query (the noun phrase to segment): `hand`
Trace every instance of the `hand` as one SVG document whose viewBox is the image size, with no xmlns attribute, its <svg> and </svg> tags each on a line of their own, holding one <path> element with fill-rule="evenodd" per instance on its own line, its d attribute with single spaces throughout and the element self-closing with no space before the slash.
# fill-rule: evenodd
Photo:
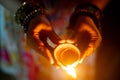
<svg viewBox="0 0 120 80">
<path fill-rule="evenodd" d="M 37 16 L 30 21 L 29 27 L 27 33 L 26 40 L 27 38 L 27 44 L 33 49 L 48 59 L 49 59 L 48 53 L 45 52 L 49 49 L 51 52 L 52 54 L 53 49 L 47 42 L 48 37 L 53 43 L 58 44 L 58 42 L 60 39 L 56 34 L 53 29 L 50 23 L 46 17 L 45 15 L 39 15 Z"/>
<path fill-rule="evenodd" d="M 66 35 L 70 37 L 68 38 L 74 41 L 75 41 L 76 46 L 78 47 L 81 53 L 81 60 L 80 60 L 81 62 L 88 56 L 94 52 L 99 45 L 101 41 L 101 35 L 95 24 L 91 18 L 87 16 L 80 16 L 75 19 L 71 18 L 70 20 L 70 24 L 67 29 L 67 34 L 69 35 Z"/>
</svg>

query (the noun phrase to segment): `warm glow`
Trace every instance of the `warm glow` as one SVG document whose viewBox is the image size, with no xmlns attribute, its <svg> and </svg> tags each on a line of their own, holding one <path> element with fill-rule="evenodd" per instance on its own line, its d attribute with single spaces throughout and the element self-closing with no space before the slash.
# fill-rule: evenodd
<svg viewBox="0 0 120 80">
<path fill-rule="evenodd" d="M 51 26 L 47 25 L 47 24 L 42 23 L 38 25 L 37 25 L 35 29 L 33 31 L 34 35 L 33 33 L 33 36 L 39 39 L 39 32 L 43 30 L 47 31 L 51 31 L 52 30 Z"/>
<path fill-rule="evenodd" d="M 62 40 L 58 42 L 61 43 L 68 43 L 73 44 L 75 42 L 71 40 Z"/>
<path fill-rule="evenodd" d="M 79 49 L 75 46 L 71 44 L 66 44 L 68 43 L 64 44 L 61 44 L 55 48 L 54 52 L 54 56 L 57 62 L 60 66 L 64 66 L 71 65 L 75 66 L 79 63 L 80 57 L 80 53 Z"/>
<path fill-rule="evenodd" d="M 73 67 L 69 65 L 66 67 L 65 68 L 66 72 L 74 78 L 74 79 L 77 78 L 76 72 L 74 67 Z"/>
<path fill-rule="evenodd" d="M 58 65 L 63 69 L 64 69 L 66 73 L 72 77 L 74 79 L 78 78 L 77 77 L 76 71 L 75 68 L 79 63 L 81 54 L 80 55 L 80 50 L 74 45 L 74 41 L 70 40 L 63 40 L 59 41 L 60 44 L 55 48 L 54 52 L 54 56 Z"/>
</svg>

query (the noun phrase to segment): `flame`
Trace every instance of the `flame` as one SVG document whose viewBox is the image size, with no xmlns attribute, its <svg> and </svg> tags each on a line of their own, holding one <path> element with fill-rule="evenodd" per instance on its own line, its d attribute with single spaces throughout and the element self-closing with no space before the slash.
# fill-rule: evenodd
<svg viewBox="0 0 120 80">
<path fill-rule="evenodd" d="M 62 67 L 66 66 L 72 64 L 70 65 L 76 66 L 79 62 L 80 57 L 80 53 L 79 49 L 75 46 L 71 44 L 65 43 L 66 44 L 61 44 L 55 48 L 54 52 L 54 56 L 58 64 Z"/>
<path fill-rule="evenodd" d="M 69 65 L 65 68 L 65 69 L 68 74 L 71 75 L 75 80 L 77 77 L 76 72 L 74 67 L 73 67 Z"/>
</svg>

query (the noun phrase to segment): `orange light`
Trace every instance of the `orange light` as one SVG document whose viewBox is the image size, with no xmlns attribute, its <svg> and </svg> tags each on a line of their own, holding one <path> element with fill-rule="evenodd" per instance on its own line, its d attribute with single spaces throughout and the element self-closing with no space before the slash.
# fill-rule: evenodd
<svg viewBox="0 0 120 80">
<path fill-rule="evenodd" d="M 35 29 L 33 31 L 34 33 L 38 33 L 42 30 L 51 31 L 52 29 L 49 25 L 42 23 L 38 25 L 37 25 Z"/>
<path fill-rule="evenodd" d="M 73 46 L 74 42 L 75 41 L 67 40 L 63 40 L 59 41 L 60 44 L 55 48 L 54 52 L 54 56 L 57 63 L 63 70 L 66 70 L 64 71 L 68 73 L 67 74 L 71 76 L 72 78 L 76 79 L 77 77 L 76 73 L 75 68 L 79 63 L 80 59 L 80 51 L 74 44 Z"/>
<path fill-rule="evenodd" d="M 71 40 L 60 40 L 59 43 L 66 43 L 73 44 L 75 42 Z"/>
<path fill-rule="evenodd" d="M 79 49 L 75 46 L 71 44 L 67 43 L 63 44 L 61 44 L 56 47 L 54 51 L 54 56 L 58 64 L 62 67 L 69 65 L 71 65 L 75 66 L 79 63 L 80 57 L 80 53 Z"/>
<path fill-rule="evenodd" d="M 75 68 L 70 65 L 66 66 L 68 67 L 65 67 L 66 72 L 70 75 L 75 79 L 77 78 L 77 77 L 76 73 Z"/>
</svg>

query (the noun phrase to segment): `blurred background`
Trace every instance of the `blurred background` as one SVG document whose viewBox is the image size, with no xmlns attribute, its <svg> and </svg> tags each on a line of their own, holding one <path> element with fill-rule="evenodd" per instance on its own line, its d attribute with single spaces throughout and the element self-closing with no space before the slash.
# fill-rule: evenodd
<svg viewBox="0 0 120 80">
<path fill-rule="evenodd" d="M 14 16 L 14 12 L 11 12 L 10 13 L 9 7 L 5 7 L 3 3 L 1 5 L 1 0 L 0 3 L 0 65 L 0 80 L 72 80 L 72 79 L 67 77 L 69 76 L 67 75 L 62 71 L 54 68 L 56 67 L 49 65 L 47 61 L 41 56 L 35 53 L 35 51 L 30 49 L 29 48 L 26 43 L 20 26 L 15 23 Z M 77 74 L 78 78 L 75 80 L 120 80 L 120 70 L 119 72 L 120 64 L 120 23 L 119 18 L 120 20 L 120 14 L 119 10 L 120 5 L 118 1 L 119 0 L 111 0 L 111 1 L 108 6 L 107 6 L 103 12 L 104 14 L 101 25 L 102 33 L 101 32 L 102 36 L 103 39 L 101 44 L 97 51 L 87 58 L 83 63 L 78 66 L 77 70 Z M 61 24 L 62 23 L 66 24 L 64 20 L 69 20 L 69 15 L 67 11 L 64 15 L 63 19 L 58 20 L 55 25 L 60 25 L 58 29 L 63 29 L 63 28 Z M 14 11 L 15 7 L 16 6 L 17 6 L 23 2 L 23 0 L 12 0 L 13 2 L 11 2 L 8 0 L 3 0 L 12 4 L 8 6 L 11 6 L 13 10 Z M 19 4 L 14 4 L 14 1 L 15 1 Z M 56 32 L 60 33 L 62 32 L 58 31 Z M 53 1 L 55 0 L 50 0 Z"/>
</svg>

